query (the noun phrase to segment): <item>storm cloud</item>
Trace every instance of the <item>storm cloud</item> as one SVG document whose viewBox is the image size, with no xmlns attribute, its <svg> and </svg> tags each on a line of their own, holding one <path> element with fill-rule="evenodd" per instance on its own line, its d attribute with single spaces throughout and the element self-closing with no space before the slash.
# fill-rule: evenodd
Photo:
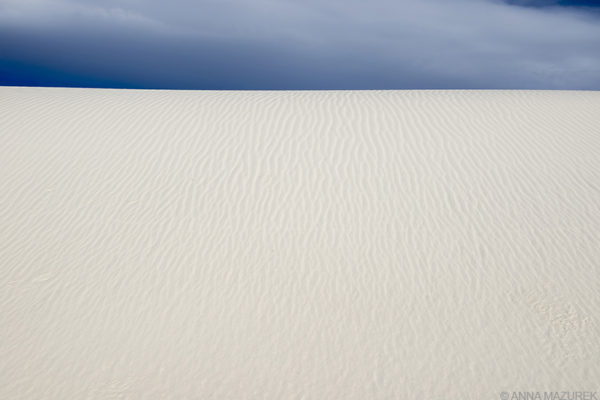
<svg viewBox="0 0 600 400">
<path fill-rule="evenodd" d="M 600 89 L 600 15 L 592 2 L 575 1 L 425 0 L 302 0 L 170 0 L 0 0 L 0 85 L 68 86 L 190 89 L 497 89 Z"/>
</svg>

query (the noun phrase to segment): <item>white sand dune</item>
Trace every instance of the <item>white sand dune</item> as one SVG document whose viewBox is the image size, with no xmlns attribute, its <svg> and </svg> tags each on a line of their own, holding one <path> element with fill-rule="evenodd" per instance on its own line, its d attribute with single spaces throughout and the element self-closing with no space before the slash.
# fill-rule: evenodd
<svg viewBox="0 0 600 400">
<path fill-rule="evenodd" d="M 600 391 L 600 92 L 450 91 L 197 92 L 21 88 L 0 88 L 0 399 L 499 399 L 502 391 Z"/>
</svg>

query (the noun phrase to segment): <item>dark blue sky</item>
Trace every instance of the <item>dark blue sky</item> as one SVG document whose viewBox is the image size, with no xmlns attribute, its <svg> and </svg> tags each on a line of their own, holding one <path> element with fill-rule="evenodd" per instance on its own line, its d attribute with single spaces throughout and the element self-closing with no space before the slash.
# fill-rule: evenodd
<svg viewBox="0 0 600 400">
<path fill-rule="evenodd" d="M 518 0 L 297 0 L 87 0 L 0 0 L 0 85 L 196 89 L 600 89 L 600 1 Z"/>
<path fill-rule="evenodd" d="M 506 2 L 511 4 L 528 6 L 535 7 L 563 6 L 572 7 L 587 7 L 591 8 L 600 7 L 600 0 L 507 0 Z"/>
</svg>

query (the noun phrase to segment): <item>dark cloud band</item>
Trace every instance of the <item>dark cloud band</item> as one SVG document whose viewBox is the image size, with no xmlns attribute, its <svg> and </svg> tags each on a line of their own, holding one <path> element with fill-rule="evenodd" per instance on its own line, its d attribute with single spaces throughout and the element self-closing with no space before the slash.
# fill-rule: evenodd
<svg viewBox="0 0 600 400">
<path fill-rule="evenodd" d="M 600 26 L 597 14 L 576 2 L 558 2 L 551 8 L 520 0 L 518 6 L 495 0 L 456 0 L 451 2 L 438 0 L 403 1 L 379 0 L 367 3 L 358 0 L 284 1 L 251 0 L 208 1 L 174 0 L 167 4 L 159 0 L 55 1 L 30 1 L 4 0 L 0 5 L 0 85 L 19 85 L 200 89 L 364 89 L 447 88 L 600 89 Z"/>
</svg>

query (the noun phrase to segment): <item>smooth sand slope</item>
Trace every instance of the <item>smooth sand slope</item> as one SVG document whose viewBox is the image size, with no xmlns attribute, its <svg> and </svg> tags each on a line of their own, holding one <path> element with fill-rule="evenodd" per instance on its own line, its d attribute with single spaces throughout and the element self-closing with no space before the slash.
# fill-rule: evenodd
<svg viewBox="0 0 600 400">
<path fill-rule="evenodd" d="M 600 391 L 600 92 L 456 91 L 274 92 L 190 92 L 21 88 L 0 88 L 0 399 L 499 399 L 502 391 Z"/>
</svg>

